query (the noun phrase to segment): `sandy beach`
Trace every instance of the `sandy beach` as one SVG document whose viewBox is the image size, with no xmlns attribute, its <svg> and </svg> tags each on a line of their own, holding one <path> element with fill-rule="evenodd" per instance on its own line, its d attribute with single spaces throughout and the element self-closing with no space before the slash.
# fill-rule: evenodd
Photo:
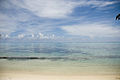
<svg viewBox="0 0 120 80">
<path fill-rule="evenodd" d="M 95 66 L 90 65 L 89 67 L 85 67 L 86 64 L 84 63 L 79 63 L 78 65 L 78 62 L 70 62 L 51 61 L 46 60 L 46 61 L 35 60 L 25 61 L 20 61 L 12 60 L 14 61 L 4 60 L 0 60 L 0 65 L 1 63 L 0 70 L 0 80 L 120 80 L 119 71 L 119 69 L 117 68 L 115 69 L 110 66 Z M 57 63 L 59 62 L 59 64 Z M 83 66 L 80 66 L 81 65 Z"/>
<path fill-rule="evenodd" d="M 120 76 L 110 75 L 89 75 L 75 76 L 64 76 L 62 75 L 63 76 L 59 75 L 48 75 L 36 74 L 32 74 L 28 73 L 30 74 L 24 73 L 11 73 L 13 72 L 9 73 L 11 72 L 8 72 L 0 74 L 0 80 L 120 80 Z"/>
<path fill-rule="evenodd" d="M 45 43 L 39 47 L 38 46 L 38 44 L 34 44 L 35 47 L 31 48 L 31 43 L 27 49 L 25 48 L 27 47 L 23 47 L 24 44 L 21 45 L 21 49 L 17 44 L 17 47 L 14 43 L 15 47 L 10 47 L 14 44 L 5 44 L 9 46 L 6 48 L 10 51 L 3 50 L 3 47 L 0 51 L 4 53 L 1 53 L 0 57 L 5 56 L 5 57 L 0 59 L 0 80 L 120 80 L 120 62 L 119 54 L 120 52 L 119 45 L 117 42 L 116 44 L 112 43 L 103 43 L 95 44 L 97 43 L 91 44 L 87 43 L 85 44 L 77 43 L 71 44 L 68 43 L 63 45 L 70 46 L 66 48 L 62 46 L 61 48 L 57 47 L 61 50 L 59 51 L 66 51 L 64 52 L 59 52 L 57 53 L 56 47 L 58 46 L 54 45 L 53 46 L 55 47 L 50 48 L 50 49 L 43 45 L 47 45 L 49 44 Z M 18 51 L 12 52 L 17 49 L 15 48 L 22 50 L 20 53 Z M 36 53 L 35 51 L 39 51 L 45 53 Z M 31 53 L 31 50 L 33 49 L 34 52 L 33 53 Z M 37 50 L 34 51 L 35 48 L 39 48 Z M 44 46 L 46 48 L 41 48 Z M 35 57 L 39 57 L 39 59 L 37 58 Z M 19 58 L 17 57 L 22 56 Z M 97 47 L 96 48 L 96 49 L 93 48 Z M 43 51 L 47 51 L 46 50 L 48 51 L 46 52 Z M 63 50 L 60 49 L 62 48 Z M 28 57 L 30 58 L 25 58 Z"/>
</svg>

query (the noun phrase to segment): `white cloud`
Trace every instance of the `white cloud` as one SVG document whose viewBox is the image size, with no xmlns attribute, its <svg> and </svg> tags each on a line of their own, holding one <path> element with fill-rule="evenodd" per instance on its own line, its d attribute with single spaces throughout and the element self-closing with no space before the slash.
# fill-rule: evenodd
<svg viewBox="0 0 120 80">
<path fill-rule="evenodd" d="M 24 34 L 20 34 L 19 33 L 18 38 L 24 38 L 25 35 Z"/>
<path fill-rule="evenodd" d="M 34 38 L 35 37 L 34 34 L 31 34 L 31 37 Z"/>
<path fill-rule="evenodd" d="M 40 33 L 39 32 L 39 37 L 42 38 L 46 37 L 43 35 L 45 34 Z"/>
<path fill-rule="evenodd" d="M 9 35 L 7 34 L 6 33 L 5 38 L 9 38 Z"/>
<path fill-rule="evenodd" d="M 101 7 L 105 7 L 109 5 L 111 5 L 117 2 L 115 1 L 109 1 L 97 0 L 89 0 L 91 1 L 87 1 L 87 2 L 83 4 L 88 5 L 90 5 L 94 7 L 99 7 L 97 8 Z"/>
<path fill-rule="evenodd" d="M 8 34 L 15 32 L 21 28 L 21 30 L 25 30 L 26 31 L 22 33 L 24 34 L 35 33 L 33 34 L 39 33 L 39 31 L 43 33 L 45 32 L 49 32 L 56 28 L 56 25 L 67 23 L 73 20 L 73 19 L 69 17 L 69 18 L 66 19 L 61 21 L 55 22 L 50 21 L 50 22 L 46 20 L 44 24 L 44 22 L 42 23 L 38 22 L 38 23 L 39 24 L 34 27 L 28 23 L 25 23 L 28 25 L 24 25 L 24 22 L 22 26 L 21 24 L 20 26 L 19 21 L 27 21 L 31 20 L 33 16 L 29 15 L 29 13 L 25 13 L 23 10 L 22 12 L 23 8 L 28 10 L 25 11 L 28 12 L 26 11 L 30 12 L 28 11 L 34 12 L 32 13 L 40 17 L 55 18 L 64 18 L 69 16 L 69 14 L 70 14 L 75 10 L 72 10 L 78 6 L 80 7 L 83 6 L 89 6 L 91 5 L 95 7 L 104 7 L 108 5 L 114 4 L 114 1 L 108 1 L 92 0 L 78 0 L 80 1 L 74 0 L 6 0 L 5 3 L 7 5 L 3 5 L 3 6 L 8 9 L 6 10 L 12 9 L 16 14 L 9 15 L 9 13 L 4 14 L 0 13 L 0 31 L 2 34 L 6 34 L 10 35 Z M 9 2 L 11 2 L 14 4 L 9 4 Z M 41 20 L 45 20 L 43 19 L 41 18 Z M 16 4 L 16 8 L 15 6 Z M 15 8 L 15 12 L 14 10 Z M 81 16 L 80 17 L 81 19 Z"/>
<path fill-rule="evenodd" d="M 42 33 L 39 32 L 36 36 L 36 37 L 33 38 L 45 39 L 53 39 L 57 38 L 54 34 L 48 35 L 50 34 L 46 34 L 46 35 Z"/>
<path fill-rule="evenodd" d="M 20 1 L 14 0 L 11 2 L 14 3 L 16 6 L 16 4 L 21 7 L 27 9 L 31 11 L 36 15 L 40 17 L 55 18 L 62 18 L 67 17 L 68 14 L 72 13 L 72 9 L 76 6 L 75 2 L 74 2 L 70 0 L 71 1 L 63 0 L 24 0 L 24 6 Z"/>
<path fill-rule="evenodd" d="M 89 24 L 77 25 L 67 26 L 63 26 L 62 29 L 67 32 L 69 33 L 67 34 L 74 35 L 86 36 L 93 37 L 118 37 L 119 36 L 120 38 L 119 33 L 120 35 L 120 29 L 110 26 L 106 24 L 102 24 L 96 23 L 94 24 Z"/>
<path fill-rule="evenodd" d="M 9 38 L 11 37 L 7 34 L 3 34 L 2 33 L 1 38 Z"/>
<path fill-rule="evenodd" d="M 53 18 L 64 18 L 69 16 L 69 14 L 70 14 L 74 11 L 72 10 L 78 6 L 80 7 L 81 6 L 85 6 L 100 7 L 104 7 L 115 3 L 115 1 L 108 1 L 92 0 L 80 0 L 76 1 L 72 0 L 23 0 L 23 4 L 22 1 L 14 0 L 12 0 L 12 4 L 13 3 L 16 5 L 31 11 L 34 14 L 40 17 Z"/>
</svg>

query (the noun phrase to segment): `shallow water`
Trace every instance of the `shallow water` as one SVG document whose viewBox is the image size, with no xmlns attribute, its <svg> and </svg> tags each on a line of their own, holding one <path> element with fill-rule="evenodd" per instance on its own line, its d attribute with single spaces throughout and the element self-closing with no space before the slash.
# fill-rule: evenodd
<svg viewBox="0 0 120 80">
<path fill-rule="evenodd" d="M 0 55 L 1 57 L 5 56 L 14 57 L 45 57 L 45 59 L 31 60 L 26 59 L 22 60 L 14 59 L 12 60 L 0 59 L 0 73 L 7 71 L 13 71 L 13 72 L 17 71 L 21 71 L 31 73 L 37 73 L 45 75 L 97 75 L 101 74 L 106 75 L 119 75 L 120 73 L 120 43 L 0 43 Z"/>
</svg>

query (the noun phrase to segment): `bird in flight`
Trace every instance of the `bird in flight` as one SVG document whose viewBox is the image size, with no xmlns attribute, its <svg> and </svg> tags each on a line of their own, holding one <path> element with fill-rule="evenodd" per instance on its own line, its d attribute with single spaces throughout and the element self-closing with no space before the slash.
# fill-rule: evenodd
<svg viewBox="0 0 120 80">
<path fill-rule="evenodd" d="M 119 13 L 116 17 L 116 20 L 120 20 L 120 15 Z"/>
</svg>

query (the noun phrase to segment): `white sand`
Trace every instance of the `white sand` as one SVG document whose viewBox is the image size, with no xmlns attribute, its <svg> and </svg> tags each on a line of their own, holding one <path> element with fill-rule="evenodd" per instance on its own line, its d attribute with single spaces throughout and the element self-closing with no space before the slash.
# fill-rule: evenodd
<svg viewBox="0 0 120 80">
<path fill-rule="evenodd" d="M 90 75 L 76 76 L 67 76 L 53 75 L 45 75 L 33 74 L 19 73 L 4 73 L 0 74 L 0 80 L 120 80 L 120 77 L 119 79 L 120 76 L 115 76 L 113 75 L 114 76 L 108 75 Z"/>
</svg>

